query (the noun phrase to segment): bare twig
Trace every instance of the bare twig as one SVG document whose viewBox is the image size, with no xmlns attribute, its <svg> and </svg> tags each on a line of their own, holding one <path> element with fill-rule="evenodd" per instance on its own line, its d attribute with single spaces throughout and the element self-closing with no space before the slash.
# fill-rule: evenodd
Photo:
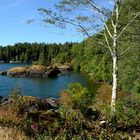
<svg viewBox="0 0 140 140">
<path fill-rule="evenodd" d="M 91 38 L 91 37 L 84 27 L 80 24 L 79 25 L 79 26 L 86 35 L 90 38 Z"/>
<path fill-rule="evenodd" d="M 98 13 L 99 14 L 100 14 L 105 24 L 105 27 L 110 37 L 113 39 L 113 37 L 106 23 L 105 16 L 107 19 L 107 14 L 106 16 L 100 7 L 96 5 L 92 2 L 88 0 L 85 1 L 92 6 L 94 10 L 95 9 Z"/>
<path fill-rule="evenodd" d="M 115 27 L 114 21 L 112 20 L 111 19 L 112 26 Z"/>
<path fill-rule="evenodd" d="M 129 47 L 120 54 L 119 56 L 121 56 L 129 50 L 132 46 Z"/>
<path fill-rule="evenodd" d="M 63 19 L 62 19 L 58 17 L 53 16 L 50 14 L 47 15 L 49 16 L 53 19 L 57 21 L 61 21 L 59 22 L 70 24 L 76 27 L 80 27 L 85 34 L 90 38 L 91 38 L 91 37 L 84 27 L 83 26 L 79 24 L 74 24 L 76 23 Z"/>
<path fill-rule="evenodd" d="M 106 23 L 105 22 L 105 27 L 110 37 L 113 39 L 113 37 Z"/>
<path fill-rule="evenodd" d="M 101 9 L 101 8 L 96 5 L 92 2 L 88 0 L 86 0 L 87 3 L 91 5 L 94 9 L 103 15 L 106 16 Z"/>
<path fill-rule="evenodd" d="M 134 20 L 135 19 L 140 15 L 140 12 L 136 14 L 128 23 L 122 30 L 118 36 L 118 39 L 121 35 L 127 28 Z"/>
<path fill-rule="evenodd" d="M 104 30 L 104 34 L 106 42 L 108 46 L 108 50 L 109 49 L 112 56 L 113 56 L 113 52 L 110 45 L 106 34 Z"/>
<path fill-rule="evenodd" d="M 121 5 L 120 9 L 119 10 L 119 16 L 121 12 L 124 4 L 126 0 L 124 0 L 122 4 Z"/>
</svg>

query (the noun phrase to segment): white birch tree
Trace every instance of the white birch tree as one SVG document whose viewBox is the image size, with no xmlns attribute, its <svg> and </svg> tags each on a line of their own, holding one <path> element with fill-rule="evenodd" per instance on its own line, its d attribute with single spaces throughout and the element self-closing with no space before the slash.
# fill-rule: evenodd
<svg viewBox="0 0 140 140">
<path fill-rule="evenodd" d="M 49 23 L 57 26 L 61 28 L 69 27 L 68 28 L 74 27 L 85 35 L 89 37 L 91 37 L 95 34 L 100 34 L 103 36 L 106 43 L 99 41 L 100 44 L 109 49 L 113 62 L 113 69 L 112 76 L 113 74 L 112 90 L 111 109 L 113 117 L 115 114 L 115 104 L 117 95 L 118 81 L 118 58 L 121 54 L 122 55 L 128 51 L 130 47 L 125 50 L 119 54 L 118 53 L 118 49 L 119 45 L 118 44 L 120 36 L 124 33 L 127 28 L 140 14 L 140 12 L 136 13 L 128 22 L 123 29 L 120 30 L 119 27 L 120 19 L 119 19 L 121 12 L 122 9 L 125 4 L 126 0 L 59 0 L 52 9 L 46 8 L 40 8 L 39 11 L 43 16 L 43 20 L 45 24 Z"/>
</svg>

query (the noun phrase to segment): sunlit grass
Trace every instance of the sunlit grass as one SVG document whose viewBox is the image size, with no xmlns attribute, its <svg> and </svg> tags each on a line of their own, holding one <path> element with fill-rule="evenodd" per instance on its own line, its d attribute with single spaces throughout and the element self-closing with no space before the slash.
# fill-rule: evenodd
<svg viewBox="0 0 140 140">
<path fill-rule="evenodd" d="M 19 129 L 14 128 L 2 127 L 0 125 L 0 140 L 29 140 L 29 138 L 23 133 L 18 130 Z"/>
<path fill-rule="evenodd" d="M 29 68 L 27 67 L 15 67 L 10 69 L 9 68 L 8 72 L 16 72 L 20 73 L 27 72 L 25 71 Z"/>
<path fill-rule="evenodd" d="M 11 108 L 7 108 L 5 109 L 4 107 L 0 107 L 0 124 L 1 124 L 5 126 L 18 126 L 21 120 L 22 119 L 17 116 L 17 112 L 13 111 Z"/>
</svg>

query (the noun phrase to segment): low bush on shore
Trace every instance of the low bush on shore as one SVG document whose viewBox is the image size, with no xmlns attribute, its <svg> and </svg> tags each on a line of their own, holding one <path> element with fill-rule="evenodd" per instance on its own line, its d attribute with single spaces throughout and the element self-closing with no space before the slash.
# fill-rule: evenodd
<svg viewBox="0 0 140 140">
<path fill-rule="evenodd" d="M 4 127 L 8 127 L 10 128 L 24 133 L 24 136 L 26 133 L 26 139 L 43 140 L 79 140 L 84 139 L 82 140 L 105 139 L 131 139 L 139 134 L 140 126 L 140 100 L 138 95 L 130 95 L 124 98 L 117 103 L 116 108 L 116 118 L 113 122 L 112 120 L 110 112 L 109 104 L 99 100 L 99 96 L 97 96 L 98 100 L 96 100 L 95 94 L 91 94 L 88 90 L 77 83 L 78 84 L 71 84 L 68 89 L 62 92 L 59 99 L 53 99 L 49 98 L 39 99 L 34 97 L 28 96 L 22 96 L 19 92 L 15 90 L 11 95 L 9 99 L 11 101 L 6 104 L 1 102 L 0 109 L 0 125 Z"/>
</svg>

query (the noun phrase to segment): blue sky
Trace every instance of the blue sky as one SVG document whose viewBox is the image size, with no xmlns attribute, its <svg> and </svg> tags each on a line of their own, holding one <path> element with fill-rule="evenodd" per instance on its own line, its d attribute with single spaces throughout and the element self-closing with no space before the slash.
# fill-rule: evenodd
<svg viewBox="0 0 140 140">
<path fill-rule="evenodd" d="M 52 43 L 54 42 L 59 43 L 59 42 L 63 43 L 67 41 L 81 41 L 83 40 L 83 36 L 78 33 L 77 33 L 72 30 L 63 30 L 58 28 L 54 26 L 46 26 L 48 27 L 43 26 L 39 19 L 41 18 L 37 10 L 38 8 L 46 6 L 49 7 L 51 3 L 50 4 L 50 0 L 1 0 L 0 3 L 0 45 L 12 45 L 18 42 L 39 42 Z M 28 24 L 25 22 L 29 19 L 33 19 L 33 17 L 37 21 L 31 24 Z"/>
</svg>

